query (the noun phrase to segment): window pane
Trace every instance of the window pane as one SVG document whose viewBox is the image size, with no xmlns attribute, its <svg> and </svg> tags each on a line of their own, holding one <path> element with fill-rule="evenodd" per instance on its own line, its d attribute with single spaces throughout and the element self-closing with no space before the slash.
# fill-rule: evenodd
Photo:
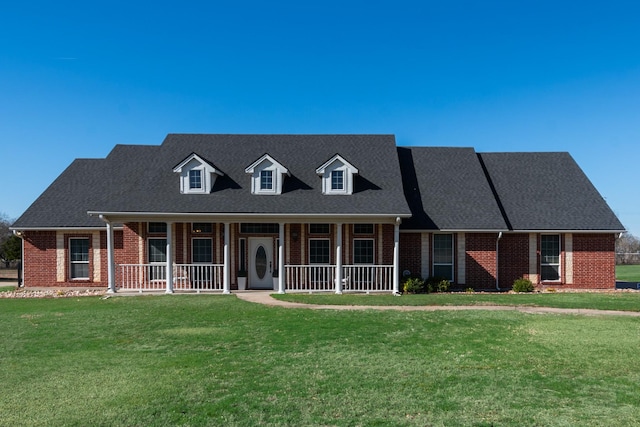
<svg viewBox="0 0 640 427">
<path fill-rule="evenodd" d="M 240 233 L 264 234 L 279 234 L 279 224 L 269 223 L 242 223 L 240 228 L 241 228 Z"/>
<path fill-rule="evenodd" d="M 148 232 L 151 233 L 166 233 L 167 229 L 167 224 L 163 222 L 152 222 L 148 223 Z"/>
<path fill-rule="evenodd" d="M 265 190 L 271 190 L 273 185 L 272 178 L 272 171 L 270 170 L 263 170 L 260 174 L 260 189 Z"/>
<path fill-rule="evenodd" d="M 354 232 L 354 234 L 367 234 L 369 235 L 373 234 L 374 230 L 373 224 L 354 224 L 353 228 Z"/>
<path fill-rule="evenodd" d="M 453 264 L 453 236 L 449 234 L 434 234 L 433 239 L 433 250 L 434 264 Z"/>
<path fill-rule="evenodd" d="M 148 255 L 150 263 L 155 263 L 166 262 L 166 239 L 149 239 L 148 242 L 149 247 L 149 251 Z"/>
<path fill-rule="evenodd" d="M 88 263 L 72 263 L 71 266 L 71 279 L 85 278 L 89 278 L 89 267 Z"/>
<path fill-rule="evenodd" d="M 354 264 L 374 264 L 374 257 L 373 240 L 369 239 L 359 239 L 353 241 L 354 249 Z"/>
<path fill-rule="evenodd" d="M 81 239 L 70 239 L 70 255 L 71 261 L 89 261 L 89 240 L 85 238 Z"/>
<path fill-rule="evenodd" d="M 201 174 L 201 170 L 190 170 L 189 173 L 189 185 L 190 189 L 198 189 L 202 188 Z"/>
<path fill-rule="evenodd" d="M 560 279 L 559 269 L 559 265 L 542 265 L 541 268 L 541 279 L 543 280 L 547 280 L 551 281 Z"/>
<path fill-rule="evenodd" d="M 213 263 L 212 244 L 212 239 L 192 239 L 193 261 L 195 263 Z"/>
<path fill-rule="evenodd" d="M 343 171 L 339 170 L 336 170 L 331 172 L 331 189 L 334 190 L 341 190 L 344 188 L 343 179 Z"/>
<path fill-rule="evenodd" d="M 330 232 L 330 225 L 328 224 L 309 224 L 309 233 L 312 234 L 329 234 Z"/>
<path fill-rule="evenodd" d="M 310 264 L 330 264 L 330 243 L 328 239 L 311 239 L 309 242 L 309 260 Z"/>
<path fill-rule="evenodd" d="M 433 269 L 434 273 L 434 277 L 441 277 L 445 278 L 450 281 L 453 281 L 453 266 L 451 265 L 434 265 Z"/>
</svg>

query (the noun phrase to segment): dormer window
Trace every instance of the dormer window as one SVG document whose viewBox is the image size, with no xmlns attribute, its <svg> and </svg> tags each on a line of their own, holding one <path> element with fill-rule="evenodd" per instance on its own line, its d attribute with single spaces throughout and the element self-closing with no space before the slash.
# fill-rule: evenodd
<svg viewBox="0 0 640 427">
<path fill-rule="evenodd" d="M 174 168 L 173 171 L 180 174 L 180 191 L 184 194 L 206 194 L 210 193 L 218 176 L 224 176 L 224 173 L 218 169 L 211 163 L 205 160 L 197 154 L 193 153 L 185 159 Z"/>
<path fill-rule="evenodd" d="M 251 186 L 252 194 L 256 194 L 277 195 L 282 193 L 283 184 L 285 177 L 289 175 L 288 169 L 268 154 L 265 154 L 245 169 L 246 174 L 251 174 Z"/>
<path fill-rule="evenodd" d="M 323 194 L 332 195 L 349 195 L 353 194 L 353 184 L 354 180 L 353 176 L 358 173 L 358 169 L 338 154 L 316 169 L 316 173 L 321 176 L 322 182 L 322 190 Z"/>
</svg>

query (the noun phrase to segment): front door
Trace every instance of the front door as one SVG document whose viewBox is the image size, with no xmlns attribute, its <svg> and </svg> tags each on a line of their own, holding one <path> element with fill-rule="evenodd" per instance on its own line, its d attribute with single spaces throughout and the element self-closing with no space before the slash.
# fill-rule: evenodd
<svg viewBox="0 0 640 427">
<path fill-rule="evenodd" d="M 274 268 L 273 263 L 273 238 L 249 238 L 249 273 L 248 275 L 249 287 L 253 289 L 273 289 L 272 273 Z"/>
</svg>

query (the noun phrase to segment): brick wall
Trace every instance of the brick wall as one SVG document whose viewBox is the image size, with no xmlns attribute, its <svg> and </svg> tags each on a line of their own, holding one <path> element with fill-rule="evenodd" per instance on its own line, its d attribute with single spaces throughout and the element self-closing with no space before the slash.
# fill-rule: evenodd
<svg viewBox="0 0 640 427">
<path fill-rule="evenodd" d="M 466 255 L 465 259 L 466 265 L 466 281 L 465 285 L 478 289 L 494 289 L 496 281 L 496 254 L 495 254 L 497 238 L 497 233 L 467 233 L 465 236 L 465 243 Z"/>
<path fill-rule="evenodd" d="M 615 234 L 573 234 L 573 264 L 574 284 L 570 287 L 588 289 L 611 288 L 615 287 Z"/>
<path fill-rule="evenodd" d="M 499 245 L 499 285 L 501 289 L 510 289 L 516 279 L 523 277 L 528 277 L 529 273 L 529 233 L 505 233 L 500 240 Z"/>
<path fill-rule="evenodd" d="M 422 268 L 421 261 L 422 263 L 421 242 L 422 242 L 420 233 L 400 233 L 399 264 L 401 274 L 405 269 L 410 271 L 413 276 L 420 276 Z"/>
</svg>

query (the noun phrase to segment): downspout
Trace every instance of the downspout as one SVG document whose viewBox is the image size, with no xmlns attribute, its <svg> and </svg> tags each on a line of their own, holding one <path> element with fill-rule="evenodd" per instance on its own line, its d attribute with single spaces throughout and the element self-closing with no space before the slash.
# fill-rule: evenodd
<svg viewBox="0 0 640 427">
<path fill-rule="evenodd" d="M 499 284 L 499 242 L 502 237 L 503 233 L 504 232 L 499 232 L 496 242 L 496 290 L 499 291 L 501 290 Z"/>
<path fill-rule="evenodd" d="M 21 239 L 21 257 L 20 264 L 17 270 L 18 270 L 18 279 L 17 277 L 18 288 L 22 287 L 24 286 L 23 281 L 24 251 L 24 236 L 22 231 L 17 230 L 13 230 L 13 234 L 17 237 Z"/>
</svg>

